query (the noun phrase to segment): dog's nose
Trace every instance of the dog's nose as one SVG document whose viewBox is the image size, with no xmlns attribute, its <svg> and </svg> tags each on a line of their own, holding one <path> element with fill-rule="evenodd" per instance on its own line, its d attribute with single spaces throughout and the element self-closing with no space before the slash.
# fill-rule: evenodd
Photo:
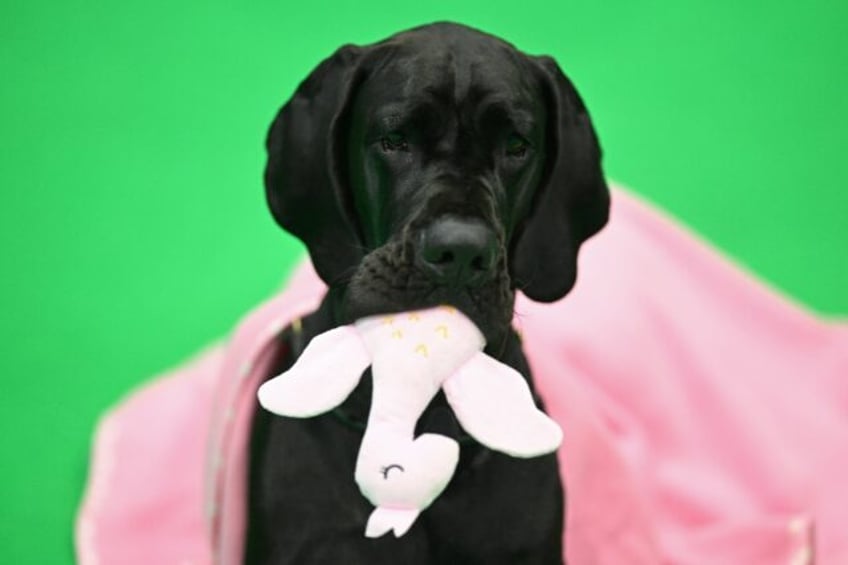
<svg viewBox="0 0 848 565">
<path fill-rule="evenodd" d="M 493 270 L 497 254 L 497 239 L 492 229 L 480 220 L 449 216 L 434 221 L 421 234 L 419 256 L 423 267 L 437 282 L 459 286 L 471 286 L 482 283 Z"/>
</svg>

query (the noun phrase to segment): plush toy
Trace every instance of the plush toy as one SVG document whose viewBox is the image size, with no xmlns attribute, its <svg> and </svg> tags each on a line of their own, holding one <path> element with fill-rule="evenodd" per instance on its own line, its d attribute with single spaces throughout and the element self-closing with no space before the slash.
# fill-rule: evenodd
<svg viewBox="0 0 848 565">
<path fill-rule="evenodd" d="M 457 309 L 446 306 L 426 310 L 365 318 L 352 325 L 339 327 L 315 337 L 289 371 L 264 383 L 257 392 L 263 408 L 282 416 L 306 418 L 331 410 L 343 402 L 357 385 L 368 364 L 372 367 L 373 390 L 370 413 L 356 463 L 355 479 L 363 495 L 375 506 L 365 529 L 366 537 L 378 537 L 392 530 L 396 538 L 406 533 L 421 512 L 445 489 L 454 472 L 460 451 L 456 440 L 432 432 L 414 436 L 416 421 L 441 387 L 463 429 L 486 447 L 517 457 L 533 457 L 557 450 L 563 436 L 558 425 L 536 407 L 524 378 L 518 372 L 482 353 L 486 341 L 477 327 Z"/>
</svg>

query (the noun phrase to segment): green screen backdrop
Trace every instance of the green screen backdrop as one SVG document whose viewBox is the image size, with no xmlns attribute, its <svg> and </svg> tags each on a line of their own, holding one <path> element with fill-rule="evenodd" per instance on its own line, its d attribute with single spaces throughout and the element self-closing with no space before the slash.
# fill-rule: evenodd
<svg viewBox="0 0 848 565">
<path fill-rule="evenodd" d="M 442 19 L 459 21 L 505 37 L 527 52 L 553 54 L 579 87 L 592 113 L 604 147 L 607 174 L 663 206 L 785 294 L 826 316 L 848 314 L 848 191 L 845 187 L 848 111 L 848 4 L 843 0 L 795 2 L 721 0 L 688 2 L 630 1 L 586 2 L 344 2 L 103 0 L 59 2 L 4 0 L 0 6 L 0 221 L 2 244 L 0 442 L 0 564 L 64 564 L 73 562 L 71 524 L 86 472 L 90 433 L 99 414 L 140 383 L 228 332 L 241 315 L 279 287 L 303 248 L 275 227 L 264 207 L 261 183 L 264 135 L 274 113 L 313 66 L 343 42 L 368 43 L 407 27 Z"/>
</svg>

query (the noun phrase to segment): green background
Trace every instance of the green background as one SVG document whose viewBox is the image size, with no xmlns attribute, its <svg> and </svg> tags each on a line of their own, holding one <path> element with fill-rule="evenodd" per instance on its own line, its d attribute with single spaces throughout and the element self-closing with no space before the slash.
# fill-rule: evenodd
<svg viewBox="0 0 848 565">
<path fill-rule="evenodd" d="M 160 0 L 47 3 L 3 0 L 0 12 L 0 230 L 3 251 L 0 417 L 0 564 L 72 562 L 71 523 L 85 477 L 89 436 L 98 414 L 145 378 L 169 367 L 228 330 L 242 314 L 277 288 L 302 248 L 274 226 L 265 208 L 260 184 L 265 130 L 276 110 L 313 66 L 342 42 L 368 43 L 407 27 L 439 19 L 462 21 L 502 36 L 529 52 L 554 54 L 579 87 L 592 112 L 604 146 L 608 174 L 664 206 L 773 285 L 822 314 L 848 314 L 848 192 L 845 187 L 848 120 L 848 4 L 844 0 L 795 2 L 719 0 L 698 2 L 427 2 L 242 2 L 215 0 L 178 3 Z"/>
</svg>

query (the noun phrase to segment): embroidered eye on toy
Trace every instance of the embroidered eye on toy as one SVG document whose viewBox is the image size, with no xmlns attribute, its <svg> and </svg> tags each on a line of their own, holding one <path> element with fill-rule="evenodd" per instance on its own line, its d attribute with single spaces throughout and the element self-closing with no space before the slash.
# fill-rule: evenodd
<svg viewBox="0 0 848 565">
<path fill-rule="evenodd" d="M 371 364 L 373 384 L 371 409 L 355 467 L 355 479 L 363 495 L 375 506 L 365 529 L 366 537 L 378 537 L 391 530 L 397 538 L 407 532 L 423 509 L 427 508 L 449 483 L 459 459 L 459 445 L 452 438 L 428 432 L 415 437 L 416 422 L 441 387 L 463 429 L 485 446 L 512 456 L 528 458 L 556 451 L 563 437 L 559 426 L 535 406 L 527 383 L 518 372 L 483 353 L 485 339 L 477 327 L 457 309 L 445 306 L 432 309 L 364 318 L 352 325 L 339 327 L 313 338 L 291 369 L 263 384 L 258 391 L 260 405 L 277 415 L 304 418 L 327 412 L 342 403 L 355 388 L 367 367 Z"/>
</svg>

